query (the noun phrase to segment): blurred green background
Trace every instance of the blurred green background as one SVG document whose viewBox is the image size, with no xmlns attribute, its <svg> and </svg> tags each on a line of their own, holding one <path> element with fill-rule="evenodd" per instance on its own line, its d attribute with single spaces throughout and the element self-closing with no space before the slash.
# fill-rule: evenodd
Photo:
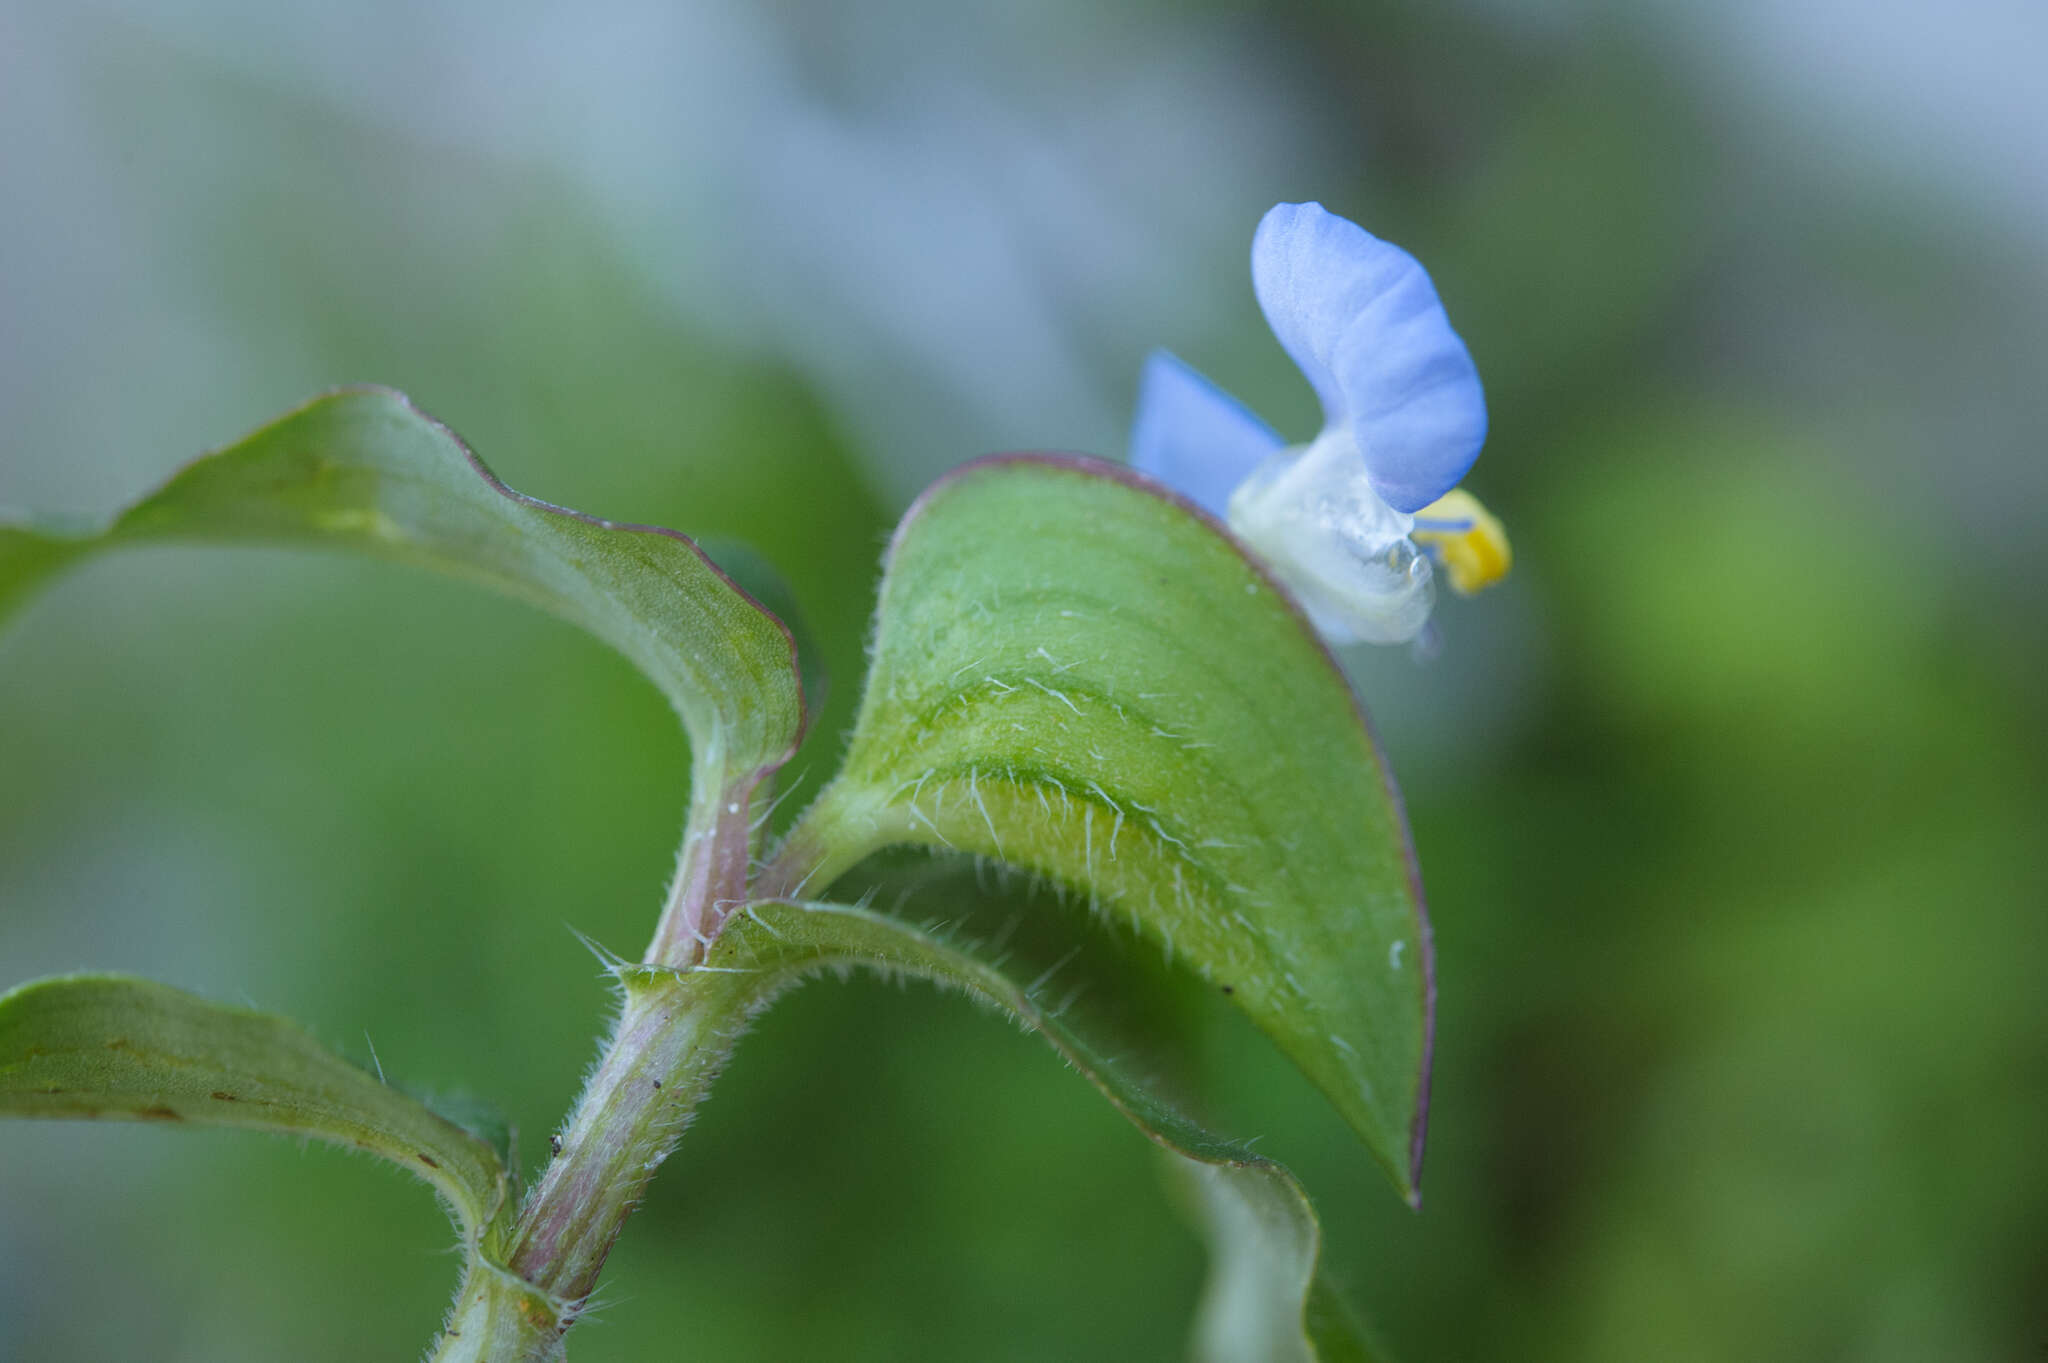
<svg viewBox="0 0 2048 1363">
<path fill-rule="evenodd" d="M 1442 998 L 1426 1210 L 1411 1216 L 1308 1086 L 1226 1017 L 1206 1018 L 1202 1062 L 1222 1125 L 1297 1168 L 1323 1211 L 1333 1272 L 1406 1358 L 2018 1360 L 2048 1348 L 2048 788 L 2047 431 L 2048 22 L 2036 4 L 1510 3 L 949 6 L 940 0 L 292 5 L 4 0 L 0 21 L 0 502 L 100 512 L 317 390 L 349 380 L 393 383 L 464 434 L 515 487 L 597 513 L 752 541 L 792 580 L 835 680 L 804 788 L 829 772 L 856 688 L 879 547 L 907 498 L 947 464 L 999 447 L 1118 452 L 1144 351 L 1169 345 L 1303 439 L 1314 401 L 1257 316 L 1245 248 L 1271 202 L 1317 197 L 1423 258 L 1487 378 L 1495 434 L 1470 484 L 1508 521 L 1519 562 L 1506 588 L 1443 608 L 1444 654 L 1349 657 L 1406 790 L 1437 926 Z M 572 928 L 631 955 L 652 925 L 685 798 L 686 749 L 655 693 L 598 645 L 526 609 L 397 569 L 309 555 L 160 551 L 97 563 L 37 601 L 0 641 L 0 986 L 71 968 L 118 968 L 282 1012 L 414 1085 L 493 1098 L 514 1118 L 529 1169 L 592 1054 L 608 995 Z M 1145 1142 L 1039 1044 L 958 1000 L 862 982 L 813 984 L 763 1019 L 619 1245 L 578 1360 L 1179 1358 L 1203 1265 Z M 429 1338 L 457 1272 L 433 1199 L 370 1161 L 254 1136 L 30 1123 L 0 1129 L 0 1359 L 407 1359 Z"/>
</svg>

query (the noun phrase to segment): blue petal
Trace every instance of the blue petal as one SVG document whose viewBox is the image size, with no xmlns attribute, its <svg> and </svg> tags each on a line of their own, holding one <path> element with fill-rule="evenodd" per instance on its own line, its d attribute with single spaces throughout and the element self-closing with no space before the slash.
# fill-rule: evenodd
<svg viewBox="0 0 2048 1363">
<path fill-rule="evenodd" d="M 1469 352 L 1451 327 L 1429 277 L 1412 256 L 1315 204 L 1280 204 L 1266 215 L 1255 236 L 1251 255 L 1255 290 L 1273 331 L 1322 398 L 1327 424 L 1351 429 L 1375 489 L 1388 504 L 1403 512 L 1417 511 L 1454 487 L 1478 455 L 1487 428 L 1484 396 Z"/>
<path fill-rule="evenodd" d="M 1131 442 L 1131 462 L 1138 470 L 1170 486 L 1219 518 L 1224 518 L 1230 494 L 1258 465 L 1285 442 L 1239 402 L 1167 351 L 1160 350 L 1149 355 L 1141 382 Z"/>
</svg>

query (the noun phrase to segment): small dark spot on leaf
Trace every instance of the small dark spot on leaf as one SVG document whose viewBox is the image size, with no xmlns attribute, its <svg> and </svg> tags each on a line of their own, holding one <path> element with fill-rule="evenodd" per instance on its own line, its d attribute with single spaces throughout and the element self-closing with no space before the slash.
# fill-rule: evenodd
<svg viewBox="0 0 2048 1363">
<path fill-rule="evenodd" d="M 424 1152 L 416 1152 L 417 1158 L 428 1167 L 437 1169 L 441 1168 L 440 1163 Z"/>
<path fill-rule="evenodd" d="M 654 1079 L 652 1083 L 655 1090 L 660 1091 L 662 1088 L 662 1084 L 660 1080 Z"/>
<path fill-rule="evenodd" d="M 225 1091 L 217 1090 L 211 1092 L 210 1096 L 213 1100 L 227 1102 L 236 1102 L 240 1101 L 237 1096 Z"/>
<path fill-rule="evenodd" d="M 1234 994 L 1234 986 L 1229 984 L 1221 985 L 1222 993 L 1228 995 Z"/>
<path fill-rule="evenodd" d="M 175 1121 L 183 1121 L 180 1113 L 166 1106 L 155 1106 L 139 1110 L 137 1115 L 142 1118 L 152 1120 Z"/>
</svg>

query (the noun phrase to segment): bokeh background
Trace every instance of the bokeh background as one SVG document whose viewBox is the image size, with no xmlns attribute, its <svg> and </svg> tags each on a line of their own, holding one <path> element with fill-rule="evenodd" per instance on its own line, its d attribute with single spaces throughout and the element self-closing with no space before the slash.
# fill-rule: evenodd
<svg viewBox="0 0 2048 1363">
<path fill-rule="evenodd" d="M 273 0 L 0 2 L 0 501 L 99 513 L 307 395 L 346 380 L 396 384 L 468 437 L 513 485 L 579 508 L 753 542 L 794 584 L 837 686 L 803 767 L 815 789 L 854 699 L 879 547 L 901 506 L 948 464 L 1001 447 L 1121 451 L 1141 357 L 1165 344 L 1305 438 L 1314 400 L 1260 322 L 1245 267 L 1251 227 L 1273 201 L 1318 197 L 1424 259 L 1488 380 L 1494 437 L 1471 482 L 1515 533 L 1513 582 L 1442 611 L 1442 656 L 1363 651 L 1349 658 L 1407 792 L 1438 931 L 1443 1004 L 1426 1210 L 1411 1216 L 1308 1086 L 1226 1017 L 1204 1021 L 1202 1061 L 1222 1124 L 1297 1168 L 1324 1210 L 1332 1271 L 1406 1360 L 2015 1360 L 2048 1348 L 2048 751 L 2048 457 L 2048 17 L 2034 0 L 1263 4 L 758 0 L 278 4 Z M 155 551 L 97 563 L 39 599 L 0 641 L 0 986 L 71 968 L 120 968 L 283 1012 L 410 1083 L 501 1103 L 531 1168 L 590 1055 L 608 995 L 572 929 L 635 954 L 656 910 L 685 796 L 686 750 L 654 691 L 592 641 L 520 607 L 395 568 L 289 553 Z M 1144 1142 L 1038 1044 L 957 1000 L 861 982 L 811 985 L 758 1026 L 620 1245 L 578 1360 L 1179 1358 L 1203 1263 Z M 241 1134 L 32 1123 L 0 1129 L 0 1359 L 408 1359 L 431 1335 L 457 1270 L 433 1199 L 371 1161 Z"/>
</svg>

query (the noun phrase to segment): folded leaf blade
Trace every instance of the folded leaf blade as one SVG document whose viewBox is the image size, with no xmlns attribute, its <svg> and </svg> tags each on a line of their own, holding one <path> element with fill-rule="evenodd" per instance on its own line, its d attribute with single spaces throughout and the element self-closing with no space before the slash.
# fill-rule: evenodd
<svg viewBox="0 0 2048 1363">
<path fill-rule="evenodd" d="M 466 577 L 550 610 L 601 638 L 632 660 L 672 702 L 691 737 L 701 799 L 718 800 L 786 760 L 801 734 L 805 711 L 789 631 L 735 585 L 684 535 L 653 527 L 612 522 L 544 503 L 508 489 L 448 430 L 391 390 L 358 387 L 317 399 L 227 448 L 194 460 L 154 492 L 103 525 L 89 526 L 47 518 L 0 516 L 0 615 L 65 565 L 113 547 L 167 542 L 308 545 L 349 549 Z"/>
<path fill-rule="evenodd" d="M 793 835 L 788 861 L 827 879 L 843 866 L 813 851 L 910 843 L 989 855 L 1048 874 L 1096 898 L 1233 998 L 1330 1097 L 1411 1200 L 1416 1196 L 1425 1123 L 1434 987 L 1429 929 L 1400 802 L 1354 695 L 1326 649 L 1277 584 L 1209 518 L 1119 467 L 1059 456 L 1003 456 L 972 465 L 931 489 L 898 528 L 883 588 L 869 685 L 845 769 Z"/>
<path fill-rule="evenodd" d="M 288 1021 L 259 1012 L 219 1005 L 155 982 L 118 976 L 80 975 L 36 981 L 0 996 L 0 1117 L 119 1119 L 267 1130 L 310 1137 L 375 1153 L 430 1183 L 447 1203 L 467 1242 L 474 1244 L 503 1204 L 508 1184 L 504 1165 L 488 1143 L 329 1051 Z"/>
</svg>

